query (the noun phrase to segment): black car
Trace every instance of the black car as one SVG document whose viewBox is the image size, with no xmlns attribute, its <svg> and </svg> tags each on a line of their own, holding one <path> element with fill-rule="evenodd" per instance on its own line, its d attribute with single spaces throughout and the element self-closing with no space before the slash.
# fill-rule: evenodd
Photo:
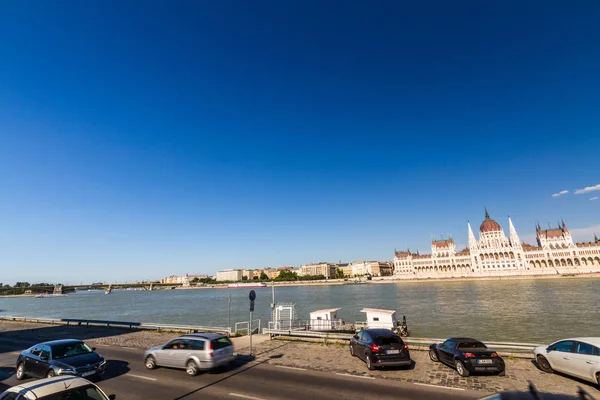
<svg viewBox="0 0 600 400">
<path fill-rule="evenodd" d="M 439 361 L 456 368 L 457 372 L 464 377 L 476 372 L 485 372 L 496 373 L 501 376 L 505 376 L 505 364 L 503 359 L 494 351 L 489 349 L 480 341 L 470 338 L 451 338 L 440 344 L 431 344 L 429 351 L 429 355 L 432 361 L 437 362 Z"/>
<path fill-rule="evenodd" d="M 95 348 L 92 348 L 82 341 L 71 339 L 66 339 L 41 343 L 21 352 L 17 360 L 16 367 L 16 378 L 20 380 L 28 376 L 40 378 L 50 377 L 60 375 L 70 375 L 91 378 L 96 378 L 101 376 L 105 370 L 106 362 L 104 358 L 95 352 Z"/>
<path fill-rule="evenodd" d="M 387 329 L 369 329 L 358 332 L 350 341 L 350 352 L 352 356 L 356 356 L 365 361 L 368 369 L 373 371 L 376 367 L 397 366 L 410 366 L 412 362 L 409 351 L 408 346 L 403 342 L 402 338 L 392 331 Z"/>
</svg>

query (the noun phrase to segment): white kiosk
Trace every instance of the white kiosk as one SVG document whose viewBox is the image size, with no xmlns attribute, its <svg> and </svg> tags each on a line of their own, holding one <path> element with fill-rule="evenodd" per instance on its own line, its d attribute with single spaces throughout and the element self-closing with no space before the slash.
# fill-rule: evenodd
<svg viewBox="0 0 600 400">
<path fill-rule="evenodd" d="M 337 311 L 341 310 L 341 308 L 334 308 L 330 309 L 317 310 L 310 313 L 310 330 L 330 330 L 334 329 L 341 324 L 341 320 L 337 316 Z"/>
<path fill-rule="evenodd" d="M 396 329 L 398 326 L 398 321 L 396 317 L 396 311 L 392 310 L 377 309 L 371 308 L 365 308 L 360 311 L 366 313 L 367 320 L 366 325 L 367 329 L 381 328 L 386 329 Z"/>
</svg>

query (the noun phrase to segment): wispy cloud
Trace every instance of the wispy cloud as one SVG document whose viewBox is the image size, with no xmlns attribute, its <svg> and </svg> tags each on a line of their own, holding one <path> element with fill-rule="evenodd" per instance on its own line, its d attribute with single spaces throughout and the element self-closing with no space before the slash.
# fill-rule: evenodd
<svg viewBox="0 0 600 400">
<path fill-rule="evenodd" d="M 552 197 L 559 197 L 563 195 L 567 194 L 570 192 L 567 190 L 563 190 L 557 193 L 552 194 Z"/>
<path fill-rule="evenodd" d="M 600 184 L 597 184 L 593 186 L 589 186 L 582 189 L 577 189 L 574 193 L 575 195 L 582 194 L 586 194 L 595 191 L 600 191 Z"/>
<path fill-rule="evenodd" d="M 597 196 L 593 197 L 592 197 L 588 200 L 593 201 L 597 200 L 600 198 Z"/>
</svg>

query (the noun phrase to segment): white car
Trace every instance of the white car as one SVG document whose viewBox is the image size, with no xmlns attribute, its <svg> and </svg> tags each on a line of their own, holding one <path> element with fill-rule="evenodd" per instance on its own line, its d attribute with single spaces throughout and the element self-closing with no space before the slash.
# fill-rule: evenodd
<svg viewBox="0 0 600 400">
<path fill-rule="evenodd" d="M 57 376 L 55 377 L 38 380 L 12 387 L 0 394 L 0 400 L 63 400 L 74 399 L 107 400 L 112 400 L 117 399 L 115 395 L 108 396 L 98 387 L 86 379 L 72 376 Z"/>
<path fill-rule="evenodd" d="M 574 338 L 564 339 L 553 343 L 548 346 L 539 346 L 534 349 L 534 353 L 538 366 L 542 371 L 550 373 L 554 371 L 560 372 L 600 385 L 600 338 L 596 337 L 587 337 L 583 338 Z"/>
</svg>

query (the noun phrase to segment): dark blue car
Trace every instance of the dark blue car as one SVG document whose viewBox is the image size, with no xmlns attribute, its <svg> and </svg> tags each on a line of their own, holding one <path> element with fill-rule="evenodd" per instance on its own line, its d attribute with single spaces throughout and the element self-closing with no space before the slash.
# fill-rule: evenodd
<svg viewBox="0 0 600 400">
<path fill-rule="evenodd" d="M 91 348 L 81 340 L 69 339 L 41 343 L 34 346 L 21 352 L 17 360 L 16 367 L 16 378 L 20 380 L 28 377 L 44 378 L 62 375 L 69 375 L 90 378 L 98 378 L 104 373 L 106 364 L 105 358 L 95 352 L 95 348 Z"/>
</svg>

